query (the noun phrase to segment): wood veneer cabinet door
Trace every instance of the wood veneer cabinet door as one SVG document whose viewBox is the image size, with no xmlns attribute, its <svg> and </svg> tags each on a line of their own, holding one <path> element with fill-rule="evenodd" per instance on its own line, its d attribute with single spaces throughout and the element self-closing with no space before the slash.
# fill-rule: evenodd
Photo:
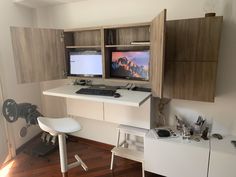
<svg viewBox="0 0 236 177">
<path fill-rule="evenodd" d="M 207 17 L 205 18 L 200 18 L 168 21 L 166 25 L 167 26 L 166 37 L 166 57 L 164 89 L 164 96 L 170 98 L 214 102 L 216 82 L 217 68 L 221 34 L 221 28 L 223 17 Z"/>
<path fill-rule="evenodd" d="M 63 30 L 45 29 L 32 28 L 16 27 L 11 27 L 11 33 L 15 63 L 17 78 L 18 83 L 26 83 L 44 81 L 50 80 L 61 79 L 65 78 L 64 72 L 66 71 L 65 53 L 65 49 L 63 37 Z"/>
<path fill-rule="evenodd" d="M 150 76 L 152 92 L 153 97 L 162 97 L 163 84 L 164 74 L 164 69 L 165 49 L 165 34 L 166 28 L 165 30 L 166 16 L 166 10 L 163 10 L 158 16 L 154 18 L 151 24 L 150 31 L 150 40 L 151 44 L 150 49 L 151 54 L 150 71 Z"/>
<path fill-rule="evenodd" d="M 215 92 L 217 64 L 216 62 L 170 62 L 166 61 L 165 69 L 164 92 L 164 97 L 171 98 L 183 99 L 188 100 L 203 101 L 214 102 Z"/>
<path fill-rule="evenodd" d="M 220 44 L 221 28 L 223 18 L 221 15 L 216 17 L 209 17 L 203 18 L 187 19 L 179 20 L 167 21 L 166 26 L 167 29 L 166 34 L 166 60 L 175 61 L 217 61 L 218 59 L 219 48 Z"/>
</svg>

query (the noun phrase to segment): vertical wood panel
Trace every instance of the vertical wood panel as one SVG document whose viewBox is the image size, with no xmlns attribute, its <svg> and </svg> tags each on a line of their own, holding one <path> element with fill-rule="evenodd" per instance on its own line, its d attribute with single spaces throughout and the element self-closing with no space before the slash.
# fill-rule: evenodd
<svg viewBox="0 0 236 177">
<path fill-rule="evenodd" d="M 105 38 L 104 33 L 104 29 L 103 28 L 100 30 L 101 34 L 101 46 L 102 60 L 102 71 L 103 73 L 102 78 L 104 78 L 105 79 L 107 74 L 106 73 L 106 67 L 107 67 L 109 66 L 106 66 L 105 55 L 105 43 L 104 42 Z"/>
<path fill-rule="evenodd" d="M 90 30 L 86 31 L 78 31 L 74 32 L 74 37 L 75 45 L 78 46 L 86 46 L 101 45 L 101 31 L 99 30 Z"/>
<path fill-rule="evenodd" d="M 120 28 L 116 29 L 116 44 L 119 45 L 129 45 L 131 42 L 136 41 L 149 41 L 150 39 L 150 37 L 149 26 L 139 26 L 141 27 L 136 26 L 138 27 L 124 28 Z"/>
<path fill-rule="evenodd" d="M 11 27 L 11 31 L 13 48 L 18 83 L 36 82 L 56 79 L 60 79 L 65 78 L 64 71 L 66 71 L 65 52 L 64 42 L 61 36 L 63 30 L 41 29 L 31 28 Z"/>
<path fill-rule="evenodd" d="M 220 42 L 221 28 L 223 17 L 209 17 L 205 18 L 187 19 L 181 20 L 167 21 L 167 26 L 166 55 L 166 59 L 169 60 L 179 60 L 177 61 L 184 60 L 213 61 L 217 61 Z"/>
<path fill-rule="evenodd" d="M 164 89 L 164 97 L 181 99 L 190 100 L 203 101 L 207 101 L 214 102 L 215 88 L 216 77 L 217 63 L 215 62 L 166 62 L 165 74 Z"/>
<path fill-rule="evenodd" d="M 155 97 L 162 97 L 163 83 L 164 70 L 165 50 L 165 30 L 166 14 L 166 10 L 164 10 L 156 17 L 154 19 L 151 24 L 151 33 L 150 37 L 151 45 L 151 60 L 150 65 L 151 75 L 151 79 L 152 95 Z"/>
</svg>

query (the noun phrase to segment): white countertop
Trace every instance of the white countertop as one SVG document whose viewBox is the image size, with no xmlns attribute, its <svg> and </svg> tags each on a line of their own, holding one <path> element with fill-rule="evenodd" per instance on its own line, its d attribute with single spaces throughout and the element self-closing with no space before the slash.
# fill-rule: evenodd
<svg viewBox="0 0 236 177">
<path fill-rule="evenodd" d="M 151 93 L 149 92 L 134 91 L 122 89 L 118 89 L 116 93 L 120 93 L 121 97 L 117 98 L 112 97 L 108 96 L 104 96 L 76 94 L 75 92 L 79 90 L 81 88 L 86 88 L 85 86 L 71 85 L 65 85 L 60 87 L 48 90 L 43 91 L 43 93 L 44 95 L 61 97 L 68 98 L 85 100 L 92 101 L 103 102 L 117 104 L 125 105 L 129 106 L 140 107 L 151 95 Z"/>
<path fill-rule="evenodd" d="M 202 148 L 206 148 L 209 149 L 210 141 L 211 140 L 205 140 L 201 139 L 200 142 L 199 142 L 192 140 L 183 140 L 181 136 L 175 137 L 162 138 L 158 138 L 158 135 L 156 135 L 156 132 L 152 129 L 147 133 L 146 138 L 148 138 L 162 142 L 168 143 L 172 144 L 171 143 L 187 146 L 185 145 L 196 147 Z"/>
<path fill-rule="evenodd" d="M 224 135 L 222 140 L 219 140 L 215 138 L 211 138 L 211 150 L 215 152 L 230 154 L 236 155 L 236 149 L 232 143 L 230 142 L 233 140 L 235 140 L 236 142 L 236 136 L 228 135 Z"/>
</svg>

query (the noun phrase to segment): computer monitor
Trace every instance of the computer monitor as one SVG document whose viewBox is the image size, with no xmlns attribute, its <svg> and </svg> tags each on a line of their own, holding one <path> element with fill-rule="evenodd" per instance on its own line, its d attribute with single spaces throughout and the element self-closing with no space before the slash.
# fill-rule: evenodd
<svg viewBox="0 0 236 177">
<path fill-rule="evenodd" d="M 111 71 L 111 77 L 122 78 L 138 80 L 149 80 L 149 61 L 150 59 L 149 50 L 144 50 L 146 51 L 116 51 L 112 52 Z"/>
<path fill-rule="evenodd" d="M 69 55 L 69 75 L 72 76 L 92 77 L 102 77 L 102 57 L 101 52 L 95 51 L 87 51 L 83 52 L 70 52 Z"/>
</svg>

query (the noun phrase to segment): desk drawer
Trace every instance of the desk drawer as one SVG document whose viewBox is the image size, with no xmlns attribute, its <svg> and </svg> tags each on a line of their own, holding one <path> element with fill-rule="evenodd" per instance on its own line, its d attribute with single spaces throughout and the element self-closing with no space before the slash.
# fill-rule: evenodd
<svg viewBox="0 0 236 177">
<path fill-rule="evenodd" d="M 103 120 L 103 103 L 101 102 L 90 101 L 75 99 L 67 99 L 67 114 L 76 116 L 86 118 L 99 120 Z"/>
</svg>

